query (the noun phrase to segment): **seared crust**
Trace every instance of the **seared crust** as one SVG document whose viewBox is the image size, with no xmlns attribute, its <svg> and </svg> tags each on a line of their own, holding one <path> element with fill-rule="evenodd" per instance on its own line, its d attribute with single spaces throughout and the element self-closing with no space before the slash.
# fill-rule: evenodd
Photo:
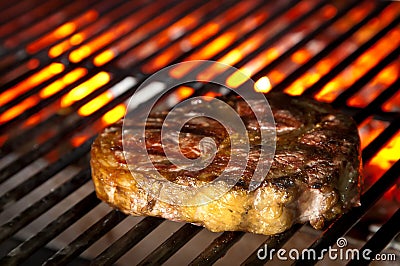
<svg viewBox="0 0 400 266">
<path fill-rule="evenodd" d="M 245 122 L 250 138 L 251 148 L 248 165 L 242 177 L 234 187 L 220 198 L 204 205 L 191 207 L 172 205 L 155 199 L 138 185 L 135 178 L 146 176 L 146 169 L 142 167 L 130 174 L 122 149 L 121 131 L 122 121 L 104 130 L 93 144 L 91 154 L 92 177 L 98 197 L 114 207 L 128 214 L 155 216 L 178 221 L 183 221 L 202 225 L 214 232 L 238 230 L 268 235 L 283 232 L 295 223 L 309 221 L 314 228 L 322 228 L 325 222 L 359 204 L 360 182 L 360 142 L 356 126 L 352 119 L 334 110 L 328 105 L 302 97 L 291 97 L 278 93 L 266 94 L 276 122 L 277 137 L 276 152 L 269 172 L 260 186 L 252 192 L 247 189 L 258 158 L 257 148 L 259 132 L 259 127 L 249 107 L 240 99 L 232 97 L 223 99 L 234 107 Z M 228 137 L 222 126 L 210 119 L 205 118 L 201 126 L 189 125 L 181 137 L 183 153 L 188 157 L 196 158 L 198 154 L 195 143 L 205 136 L 213 137 L 220 148 L 213 162 L 206 171 L 200 172 L 195 176 L 191 173 L 176 169 L 165 160 L 165 156 L 159 144 L 159 136 L 164 114 L 156 114 L 148 119 L 147 145 L 153 161 L 160 173 L 170 180 L 181 184 L 200 185 L 216 178 L 225 166 L 228 158 L 226 141 Z M 134 147 L 128 150 L 127 156 L 135 156 Z"/>
</svg>

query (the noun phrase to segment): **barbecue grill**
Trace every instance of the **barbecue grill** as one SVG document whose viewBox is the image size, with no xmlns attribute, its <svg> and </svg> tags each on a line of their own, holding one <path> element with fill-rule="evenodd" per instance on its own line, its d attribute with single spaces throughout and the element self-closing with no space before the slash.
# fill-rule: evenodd
<svg viewBox="0 0 400 266">
<path fill-rule="evenodd" d="M 148 0 L 130 1 L 47 1 L 23 0 L 16 4 L 8 0 L 0 2 L 0 196 L 0 264 L 43 263 L 47 265 L 72 264 L 157 264 L 161 263 L 203 265 L 218 263 L 264 264 L 268 261 L 257 258 L 258 251 L 267 244 L 269 249 L 311 248 L 319 252 L 335 245 L 338 238 L 345 236 L 349 247 L 372 250 L 372 254 L 396 254 L 393 258 L 399 260 L 399 242 L 396 238 L 400 231 L 399 189 L 400 107 L 400 26 L 400 3 L 395 1 L 280 1 L 276 3 L 258 0 L 244 1 L 152 1 Z M 293 95 L 303 94 L 331 104 L 354 118 L 358 125 L 362 140 L 365 183 L 360 206 L 334 221 L 323 231 L 314 230 L 307 225 L 295 225 L 289 231 L 273 236 L 262 236 L 236 232 L 212 233 L 200 227 L 149 217 L 128 217 L 98 201 L 91 184 L 88 153 L 94 137 L 101 129 L 123 117 L 130 97 L 145 79 L 156 71 L 172 64 L 195 59 L 213 60 L 234 66 L 254 80 L 260 92 L 281 91 Z M 216 88 L 197 81 L 177 87 L 163 98 L 162 104 L 167 107 L 194 95 L 216 96 L 228 92 L 222 88 Z M 169 72 L 169 79 L 178 79 L 190 72 L 201 78 L 224 77 L 226 87 L 237 88 L 247 82 L 234 73 L 227 74 L 216 67 L 204 70 L 176 67 Z M 325 262 L 334 263 L 326 257 L 313 260 L 298 259 L 294 264 Z M 154 96 L 155 83 L 142 98 Z M 272 263 L 284 263 L 274 256 Z M 366 262 L 352 259 L 353 264 Z"/>
</svg>

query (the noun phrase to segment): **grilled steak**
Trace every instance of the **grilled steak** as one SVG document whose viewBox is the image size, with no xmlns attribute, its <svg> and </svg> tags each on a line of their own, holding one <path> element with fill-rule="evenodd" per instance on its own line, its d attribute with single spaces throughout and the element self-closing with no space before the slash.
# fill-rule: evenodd
<svg viewBox="0 0 400 266">
<path fill-rule="evenodd" d="M 132 174 L 128 168 L 122 148 L 122 121 L 104 130 L 93 144 L 91 154 L 92 175 L 98 197 L 114 207 L 128 214 L 155 216 L 202 225 L 214 232 L 238 230 L 267 235 L 283 232 L 295 223 L 309 222 L 316 229 L 322 228 L 325 222 L 330 220 L 359 204 L 360 182 L 360 163 L 359 138 L 356 126 L 352 119 L 326 105 L 304 97 L 291 97 L 278 93 L 271 93 L 266 95 L 274 116 L 276 127 L 276 150 L 270 170 L 261 185 L 254 190 L 248 189 L 251 176 L 258 158 L 259 151 L 258 146 L 259 126 L 249 106 L 241 98 L 233 97 L 223 99 L 236 110 L 243 120 L 249 135 L 251 145 L 248 164 L 240 179 L 231 190 L 218 199 L 199 206 L 178 206 L 158 200 L 137 184 L 136 178 L 146 176 L 146 166 L 139 167 Z M 189 158 L 199 157 L 198 142 L 206 136 L 213 138 L 219 147 L 212 164 L 202 171 L 194 173 L 186 170 L 177 168 L 167 160 L 160 144 L 161 138 L 160 132 L 166 113 L 154 113 L 147 119 L 146 145 L 154 165 L 165 178 L 173 182 L 195 186 L 217 178 L 229 160 L 229 145 L 225 145 L 228 136 L 222 125 L 210 118 L 202 118 L 194 123 L 188 122 L 180 134 L 180 142 L 176 148 Z M 125 156 L 135 156 L 135 147 L 128 147 Z"/>
</svg>

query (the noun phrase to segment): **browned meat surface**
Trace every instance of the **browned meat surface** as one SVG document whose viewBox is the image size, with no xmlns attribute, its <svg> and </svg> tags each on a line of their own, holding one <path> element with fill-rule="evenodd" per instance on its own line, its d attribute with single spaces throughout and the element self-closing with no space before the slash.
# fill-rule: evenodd
<svg viewBox="0 0 400 266">
<path fill-rule="evenodd" d="M 147 167 L 138 161 L 138 166 L 132 174 L 128 169 L 122 149 L 121 131 L 122 121 L 104 130 L 94 142 L 91 153 L 92 176 L 98 197 L 114 207 L 128 214 L 155 216 L 202 225 L 214 232 L 239 230 L 261 234 L 273 234 L 282 232 L 296 223 L 310 222 L 312 226 L 318 229 L 324 226 L 325 221 L 331 220 L 358 204 L 360 189 L 360 163 L 359 138 L 356 126 L 352 119 L 334 110 L 329 105 L 300 97 L 290 97 L 282 94 L 272 93 L 266 95 L 275 119 L 277 135 L 276 151 L 271 168 L 262 184 L 252 192 L 247 189 L 258 158 L 259 126 L 248 106 L 240 99 L 233 97 L 223 99 L 238 111 L 248 130 L 251 147 L 248 164 L 240 179 L 232 189 L 216 200 L 200 206 L 181 206 L 169 204 L 156 199 L 137 184 L 136 178 L 146 176 Z M 198 149 L 199 140 L 206 136 L 214 139 L 218 146 L 218 150 L 212 164 L 203 170 L 192 172 L 174 167 L 166 158 L 160 143 L 160 129 L 165 117 L 164 113 L 153 114 L 147 121 L 146 145 L 154 165 L 165 178 L 176 183 L 192 186 L 197 186 L 215 179 L 226 166 L 230 156 L 227 133 L 219 123 L 209 118 L 203 118 L 188 122 L 180 134 L 180 143 L 175 149 L 180 149 L 187 158 L 197 158 L 200 153 Z M 126 156 L 136 157 L 133 143 L 127 152 Z"/>
</svg>

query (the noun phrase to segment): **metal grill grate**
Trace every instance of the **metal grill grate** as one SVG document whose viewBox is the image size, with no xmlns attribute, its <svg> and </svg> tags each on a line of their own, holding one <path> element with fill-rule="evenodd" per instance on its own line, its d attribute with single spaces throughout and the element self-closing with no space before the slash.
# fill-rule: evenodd
<svg viewBox="0 0 400 266">
<path fill-rule="evenodd" d="M 156 218 L 132 218 L 111 209 L 97 199 L 91 186 L 88 153 L 95 134 L 124 115 L 127 101 L 143 81 L 156 71 L 168 65 L 192 59 L 209 59 L 233 65 L 251 76 L 266 91 L 281 91 L 294 95 L 304 94 L 327 102 L 353 116 L 359 127 L 363 143 L 363 158 L 366 175 L 366 188 L 361 198 L 362 205 L 336 220 L 323 232 L 313 231 L 310 247 L 319 252 L 335 244 L 338 238 L 345 235 L 351 238 L 381 198 L 385 199 L 383 212 L 373 217 L 383 226 L 359 247 L 379 254 L 400 231 L 397 221 L 399 214 L 399 155 L 400 65 L 399 61 L 400 43 L 400 4 L 395 1 L 282 1 L 275 3 L 258 0 L 244 1 L 148 1 L 43 1 L 24 0 L 17 5 L 3 1 L 0 5 L 0 193 L 0 260 L 2 264 L 17 264 L 34 261 L 35 255 L 47 245 L 54 254 L 38 260 L 48 266 L 76 262 L 81 253 L 95 265 L 134 263 L 142 264 L 183 263 L 198 265 L 233 262 L 254 265 L 266 263 L 257 259 L 257 251 L 266 245 L 276 250 L 299 239 L 299 235 L 310 231 L 307 225 L 296 225 L 286 232 L 272 236 L 256 236 L 239 232 L 212 233 L 190 224 L 181 225 Z M 195 83 L 178 88 L 172 93 L 175 101 L 194 95 L 216 95 L 225 91 L 212 91 L 207 84 Z M 240 87 L 242 83 L 226 73 L 204 73 L 199 69 L 173 69 L 170 80 L 188 71 L 197 75 L 215 75 L 225 79 L 227 86 Z M 252 248 L 241 254 L 233 254 L 236 246 Z M 195 247 L 196 239 L 207 239 Z M 148 239 L 157 233 L 164 237 Z M 134 249 L 147 244 L 147 249 Z M 182 250 L 186 250 L 191 257 L 186 256 Z M 264 85 L 265 76 L 270 81 Z"/>
</svg>

